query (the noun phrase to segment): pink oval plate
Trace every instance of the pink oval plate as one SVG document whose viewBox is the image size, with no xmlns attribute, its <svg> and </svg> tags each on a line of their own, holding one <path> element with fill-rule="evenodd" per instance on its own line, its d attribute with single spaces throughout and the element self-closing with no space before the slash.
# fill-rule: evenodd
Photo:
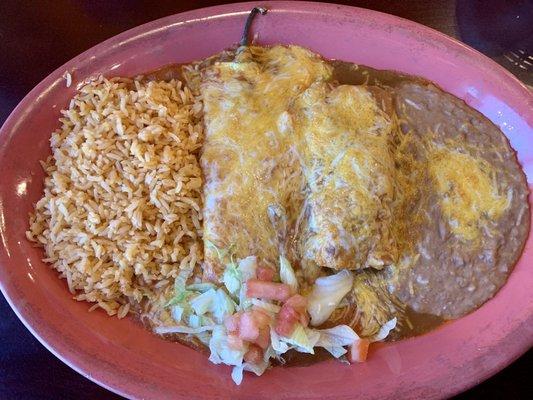
<svg viewBox="0 0 533 400">
<path fill-rule="evenodd" d="M 79 81 L 98 74 L 131 76 L 172 62 L 185 62 L 209 56 L 238 41 L 247 13 L 256 3 L 241 3 L 198 10 L 164 18 L 123 33 L 83 53 L 51 74 L 26 96 L 3 126 L 0 135 L 0 167 L 2 174 L 0 193 L 0 269 L 1 289 L 11 306 L 30 331 L 53 353 L 84 376 L 115 392 L 131 398 L 278 399 L 327 399 L 440 398 L 450 396 L 482 381 L 510 363 L 533 344 L 533 243 L 530 237 L 520 261 L 503 289 L 476 312 L 420 337 L 378 347 L 371 352 L 368 362 L 350 367 L 330 360 L 309 367 L 274 368 L 261 377 L 247 376 L 240 387 L 233 385 L 228 367 L 211 365 L 205 356 L 178 344 L 166 342 L 146 331 L 131 319 L 108 318 L 103 312 L 87 312 L 88 305 L 71 299 L 65 282 L 57 278 L 57 274 L 42 262 L 42 251 L 31 246 L 25 239 L 29 213 L 42 191 L 43 175 L 38 161 L 49 154 L 48 137 L 58 125 L 59 110 L 67 105 Z M 351 61 L 383 69 L 392 69 L 428 78 L 485 114 L 508 136 L 528 176 L 528 183 L 533 184 L 533 119 L 532 94 L 507 71 L 477 52 L 446 36 L 423 26 L 388 15 L 362 9 L 326 4 L 298 2 L 265 3 L 271 11 L 253 24 L 261 44 L 293 43 L 308 47 L 327 57 Z M 62 76 L 66 70 L 72 74 L 74 84 L 68 89 Z"/>
</svg>

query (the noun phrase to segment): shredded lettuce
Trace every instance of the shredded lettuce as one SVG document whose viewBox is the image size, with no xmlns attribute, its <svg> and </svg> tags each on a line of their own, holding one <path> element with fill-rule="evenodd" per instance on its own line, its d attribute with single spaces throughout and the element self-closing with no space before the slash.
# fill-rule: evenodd
<svg viewBox="0 0 533 400">
<path fill-rule="evenodd" d="M 308 299 L 308 311 L 311 317 L 311 325 L 318 326 L 327 320 L 343 298 L 352 289 L 353 283 L 353 274 L 346 270 L 344 270 L 336 274 L 324 277 L 321 277 L 316 280 Z"/>
<path fill-rule="evenodd" d="M 242 382 L 243 378 L 244 364 L 240 364 L 242 365 L 235 366 L 233 367 L 231 375 L 232 379 L 236 385 L 240 385 Z"/>
<path fill-rule="evenodd" d="M 316 345 L 324 348 L 335 357 L 338 358 L 346 353 L 348 351 L 343 347 L 353 344 L 359 337 L 352 328 L 346 325 L 339 325 L 329 329 L 318 330 L 320 336 L 316 344 Z"/>
<path fill-rule="evenodd" d="M 202 325 L 201 322 L 201 317 L 197 315 L 193 314 L 191 314 L 188 319 L 188 326 L 190 326 L 192 328 L 198 328 Z"/>
<path fill-rule="evenodd" d="M 282 255 L 280 257 L 280 276 L 281 282 L 290 286 L 294 293 L 298 293 L 298 283 L 297 278 L 293 269 L 289 261 Z"/>
<path fill-rule="evenodd" d="M 250 279 L 256 278 L 257 262 L 257 258 L 254 256 L 249 256 L 240 260 L 238 264 L 238 267 L 241 273 L 242 281 L 245 282 Z"/>
<path fill-rule="evenodd" d="M 245 309 L 250 305 L 245 295 L 245 282 L 248 280 L 256 277 L 257 261 L 255 256 L 250 256 L 240 260 L 237 265 L 232 259 L 226 266 L 222 280 L 229 293 L 239 298 L 239 305 L 241 309 Z"/>
<path fill-rule="evenodd" d="M 199 332 L 195 334 L 195 337 L 203 344 L 207 347 L 208 347 L 210 341 L 212 336 L 210 331 L 202 331 L 204 332 Z"/>
<path fill-rule="evenodd" d="M 174 286 L 174 296 L 163 306 L 166 308 L 174 305 L 178 305 L 184 302 L 193 292 L 186 289 L 186 283 L 192 273 L 192 269 L 185 269 L 181 271 L 175 279 Z"/>
<path fill-rule="evenodd" d="M 186 287 L 187 290 L 192 291 L 203 293 L 211 289 L 215 289 L 216 287 L 214 284 L 207 282 L 203 283 L 197 283 L 191 284 Z"/>
<path fill-rule="evenodd" d="M 185 290 L 186 285 L 187 281 L 190 277 L 192 275 L 193 269 L 189 268 L 181 270 L 177 277 L 176 276 L 174 286 L 175 288 L 176 293 L 177 292 Z"/>
<path fill-rule="evenodd" d="M 213 304 L 217 296 L 216 290 L 211 289 L 195 297 L 190 300 L 190 305 L 196 314 L 196 315 L 200 316 L 204 314 L 213 308 Z"/>
<path fill-rule="evenodd" d="M 243 375 L 244 370 L 252 372 L 258 376 L 261 376 L 266 370 L 269 367 L 270 363 L 268 359 L 256 364 L 252 364 L 246 362 L 238 366 L 235 366 L 232 371 L 231 376 L 235 384 L 239 385 L 242 383 Z"/>
<path fill-rule="evenodd" d="M 270 365 L 270 360 L 274 358 L 283 362 L 283 354 L 292 349 L 304 353 L 314 354 L 317 347 L 322 347 L 338 359 L 348 352 L 346 348 L 360 338 L 348 325 L 340 325 L 332 328 L 319 330 L 296 324 L 293 333 L 288 337 L 281 336 L 275 332 L 272 322 L 270 326 L 270 344 L 264 353 L 263 360 L 256 364 L 244 363 L 244 355 L 248 349 L 247 342 L 239 350 L 229 346 L 228 334 L 224 325 L 224 319 L 238 311 L 243 311 L 252 306 L 262 310 L 270 315 L 273 322 L 282 307 L 272 302 L 258 299 L 247 299 L 246 294 L 246 281 L 256 277 L 257 259 L 253 255 L 235 262 L 230 250 L 224 251 L 211 244 L 226 267 L 222 279 L 223 286 L 218 286 L 208 282 L 202 282 L 186 285 L 191 271 L 182 271 L 175 282 L 175 295 L 167 304 L 177 325 L 155 328 L 156 332 L 162 334 L 180 333 L 193 335 L 210 349 L 209 360 L 216 364 L 226 364 L 234 367 L 231 376 L 236 384 L 241 384 L 243 377 L 243 371 L 249 371 L 261 376 Z M 317 279 L 308 298 L 312 325 L 317 325 L 325 321 L 353 287 L 353 275 L 347 271 L 342 271 L 337 274 Z M 297 293 L 298 283 L 294 270 L 286 258 L 280 255 L 280 279 Z M 384 339 L 396 325 L 396 317 L 383 325 L 380 330 L 371 340 L 376 341 Z"/>
<path fill-rule="evenodd" d="M 219 249 L 217 246 L 207 239 L 204 240 L 205 247 L 212 249 L 215 251 L 220 262 L 225 263 L 225 260 L 229 253 L 230 255 L 233 246 L 231 246 L 227 249 Z"/>
<path fill-rule="evenodd" d="M 273 329 L 270 330 L 271 345 L 273 349 L 276 353 L 277 355 L 281 355 L 288 351 L 288 350 L 292 348 L 292 347 L 288 345 L 286 341 L 282 340 L 282 337 Z"/>
<path fill-rule="evenodd" d="M 271 315 L 277 314 L 280 311 L 281 307 L 264 300 L 253 298 L 249 300 L 253 306 L 260 308 L 264 311 Z"/>
<path fill-rule="evenodd" d="M 251 300 L 246 295 L 246 288 L 244 284 L 241 288 L 239 295 L 239 302 L 238 309 L 241 311 L 249 309 L 252 305 Z"/>
<path fill-rule="evenodd" d="M 227 249 L 221 249 L 208 240 L 205 240 L 206 247 L 212 249 L 216 252 L 218 259 L 221 264 L 225 265 L 225 269 L 223 274 L 222 281 L 230 294 L 231 294 L 237 297 L 243 281 L 241 272 L 238 267 L 233 258 L 232 245 Z"/>
<path fill-rule="evenodd" d="M 314 354 L 314 347 L 323 347 L 335 357 L 338 358 L 345 354 L 347 351 L 344 347 L 350 345 L 360 337 L 347 325 L 340 325 L 332 328 L 320 330 L 305 328 L 301 325 L 297 324 L 291 337 L 283 337 L 277 334 L 274 329 L 271 329 L 271 346 L 277 358 L 278 358 L 289 350 L 294 349 L 300 352 Z"/>
<path fill-rule="evenodd" d="M 243 364 L 244 368 L 244 370 L 252 372 L 258 376 L 261 376 L 269 366 L 270 365 L 269 358 L 267 358 L 256 364 L 254 364 L 246 362 Z"/>
<path fill-rule="evenodd" d="M 231 262 L 226 265 L 222 280 L 229 293 L 236 295 L 238 294 L 242 284 L 242 275 L 240 270 L 238 269 L 236 263 Z"/>
<path fill-rule="evenodd" d="M 271 358 L 276 358 L 277 356 L 276 352 L 275 351 L 272 346 L 273 345 L 269 345 L 265 351 L 264 353 L 263 360 L 268 362 Z"/>
<path fill-rule="evenodd" d="M 214 318 L 217 323 L 222 324 L 226 316 L 231 315 L 235 312 L 236 305 L 226 292 L 221 288 L 217 289 L 215 298 L 212 304 L 211 312 Z"/>
<path fill-rule="evenodd" d="M 285 353 L 290 350 L 294 349 L 300 352 L 314 354 L 314 350 L 313 348 L 318 340 L 318 335 L 310 329 L 304 328 L 301 324 L 297 324 L 291 336 L 289 337 L 285 337 L 281 336 L 272 328 L 270 332 L 271 344 L 272 350 L 277 358 L 281 357 Z"/>
<path fill-rule="evenodd" d="M 241 278 L 243 283 L 240 288 L 239 293 L 239 309 L 244 310 L 248 309 L 251 305 L 251 300 L 246 295 L 246 286 L 245 282 L 256 277 L 257 265 L 257 260 L 255 256 L 249 256 L 239 261 L 238 268 L 241 274 Z"/>
<path fill-rule="evenodd" d="M 154 331 L 159 334 L 169 334 L 176 333 L 193 334 L 197 334 L 203 332 L 210 331 L 214 330 L 217 326 L 213 325 L 209 326 L 202 326 L 194 328 L 188 326 L 180 325 L 173 326 L 156 327 Z"/>
<path fill-rule="evenodd" d="M 338 359 L 347 353 L 347 349 L 343 347 L 339 346 L 320 346 L 322 347 L 326 350 L 334 357 Z"/>
<path fill-rule="evenodd" d="M 246 348 L 240 349 L 239 350 L 231 348 L 228 343 L 228 339 L 224 326 L 217 325 L 213 330 L 211 338 L 209 342 L 209 348 L 211 352 L 209 360 L 215 364 L 223 363 L 227 365 L 239 366 L 242 364 L 244 355 L 246 351 Z"/>
<path fill-rule="evenodd" d="M 359 338 L 356 332 L 350 327 L 346 325 L 339 325 L 332 328 L 319 330 L 317 331 L 320 333 L 320 337 L 317 343 L 317 346 L 345 346 L 350 345 Z"/>
<path fill-rule="evenodd" d="M 210 313 L 217 323 L 221 324 L 226 316 L 234 313 L 236 304 L 222 288 L 217 289 L 211 289 L 192 298 L 189 302 L 191 308 L 194 312 L 196 316 L 202 316 L 205 314 Z"/>
<path fill-rule="evenodd" d="M 184 312 L 184 308 L 183 306 L 175 305 L 171 307 L 171 314 L 173 318 L 176 322 L 181 322 L 182 317 Z"/>
<path fill-rule="evenodd" d="M 314 354 L 314 347 L 317 341 L 319 336 L 315 331 L 306 329 L 300 324 L 297 323 L 291 336 L 287 338 L 284 337 L 282 340 L 293 348 L 300 352 Z"/>
<path fill-rule="evenodd" d="M 164 306 L 165 308 L 180 304 L 184 302 L 189 294 L 191 294 L 187 291 L 185 290 L 183 291 L 175 294 Z"/>
<path fill-rule="evenodd" d="M 203 326 L 213 326 L 217 324 L 210 318 L 204 315 L 203 316 L 199 316 L 194 314 L 192 314 L 188 316 L 188 325 L 192 328 L 199 328 Z"/>
</svg>

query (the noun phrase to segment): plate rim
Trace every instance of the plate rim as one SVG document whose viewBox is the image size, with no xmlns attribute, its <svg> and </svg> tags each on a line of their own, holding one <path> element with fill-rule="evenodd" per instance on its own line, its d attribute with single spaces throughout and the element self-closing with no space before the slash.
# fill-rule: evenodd
<svg viewBox="0 0 533 400">
<path fill-rule="evenodd" d="M 62 78 L 63 73 L 72 65 L 85 62 L 95 53 L 100 57 L 125 43 L 137 40 L 142 37 L 178 24 L 194 23 L 200 19 L 208 17 L 223 17 L 228 15 L 247 14 L 252 7 L 258 4 L 254 2 L 244 2 L 206 7 L 175 14 L 154 20 L 127 30 L 91 47 L 57 68 L 37 84 L 18 104 L 12 111 L 0 129 L 0 158 L 4 150 L 3 145 L 11 130 L 15 127 L 21 111 L 44 94 L 49 87 Z M 506 83 L 514 86 L 514 90 L 521 91 L 526 96 L 531 96 L 531 91 L 509 71 L 491 59 L 460 41 L 434 29 L 407 19 L 378 11 L 358 7 L 328 3 L 301 1 L 267 1 L 260 4 L 276 8 L 273 12 L 298 12 L 316 14 L 320 11 L 337 18 L 351 14 L 366 13 L 374 14 L 386 22 L 390 22 L 408 29 L 414 27 L 430 36 L 429 40 L 443 42 L 445 46 L 459 47 L 470 57 L 477 58 L 499 75 L 505 76 Z M 59 359 L 87 379 L 121 396 L 134 398 L 142 397 L 142 393 L 135 390 L 128 390 L 129 385 L 124 381 L 122 387 L 115 385 L 111 386 L 105 379 L 98 379 L 91 375 L 88 365 L 82 365 L 79 359 L 72 361 L 72 351 L 56 348 L 57 340 L 52 339 L 33 327 L 28 321 L 28 314 L 10 296 L 11 289 L 0 279 L 0 290 L 11 308 L 24 325 L 40 343 Z M 523 337 L 514 339 L 513 351 L 507 351 L 506 356 L 492 368 L 477 375 L 469 381 L 446 391 L 442 396 L 451 396 L 464 391 L 489 378 L 513 362 L 532 346 L 533 338 Z M 533 312 L 530 312 L 527 319 L 521 322 L 521 326 L 531 326 L 533 322 Z M 0 261 L 0 274 L 7 267 Z"/>
</svg>

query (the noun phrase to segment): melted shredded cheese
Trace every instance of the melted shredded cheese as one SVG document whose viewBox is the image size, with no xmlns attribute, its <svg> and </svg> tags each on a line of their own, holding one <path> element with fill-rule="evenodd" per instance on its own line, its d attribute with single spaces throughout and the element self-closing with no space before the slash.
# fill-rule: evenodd
<svg viewBox="0 0 533 400">
<path fill-rule="evenodd" d="M 241 258 L 253 254 L 263 259 L 273 261 L 277 259 L 283 229 L 298 213 L 299 201 L 293 197 L 302 184 L 301 169 L 294 149 L 287 109 L 294 98 L 316 81 L 329 79 L 332 69 L 314 53 L 296 46 L 276 46 L 271 48 L 259 47 L 248 47 L 239 49 L 234 61 L 216 63 L 205 71 L 201 88 L 204 103 L 206 139 L 201 160 L 206 177 L 204 221 L 204 238 L 221 247 L 227 247 L 233 243 L 236 257 Z M 282 220 L 279 225 L 271 220 L 271 209 Z M 205 258 L 212 261 L 217 258 L 208 251 Z"/>
<path fill-rule="evenodd" d="M 448 220 L 450 228 L 454 234 L 465 240 L 476 240 L 480 235 L 480 221 L 488 219 L 496 219 L 509 207 L 508 197 L 499 195 L 492 168 L 487 162 L 479 158 L 475 158 L 468 154 L 444 148 L 439 148 L 431 151 L 429 157 L 429 169 L 439 195 L 440 203 L 443 213 Z"/>
<path fill-rule="evenodd" d="M 390 119 L 380 109 L 370 92 L 365 87 L 344 85 L 331 89 L 325 83 L 317 83 L 309 88 L 296 102 L 292 112 L 295 129 L 310 191 L 307 200 L 311 210 L 308 225 L 308 231 L 304 240 L 304 256 L 319 265 L 324 267 L 355 269 L 369 266 L 380 267 L 384 265 L 383 258 L 392 254 L 388 240 L 388 225 L 391 217 L 389 205 L 393 196 L 394 165 L 389 143 L 392 126 Z"/>
</svg>

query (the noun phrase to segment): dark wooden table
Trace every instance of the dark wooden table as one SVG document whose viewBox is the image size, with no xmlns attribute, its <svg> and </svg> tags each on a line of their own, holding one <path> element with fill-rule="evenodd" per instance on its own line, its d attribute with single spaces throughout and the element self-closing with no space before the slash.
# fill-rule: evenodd
<svg viewBox="0 0 533 400">
<path fill-rule="evenodd" d="M 42 1 L 0 0 L 0 124 L 30 89 L 57 67 L 92 46 L 118 33 L 143 23 L 165 16 L 196 8 L 225 3 L 224 1 L 130 0 L 56 0 Z M 472 1 L 404 0 L 395 1 L 368 0 L 364 1 L 335 1 L 341 3 L 378 10 L 413 20 L 464 40 L 509 68 L 503 55 L 506 47 L 525 39 L 530 41 L 524 45 L 529 46 L 533 35 L 532 2 L 527 0 L 507 1 Z M 0 295 L 0 400 L 21 399 L 116 399 L 120 398 L 77 374 L 47 351 L 24 327 L 9 307 L 4 298 Z M 532 373 L 533 355 L 532 350 L 494 377 L 457 397 L 461 399 L 530 399 L 533 392 Z M 494 35 L 494 27 L 510 21 L 519 23 L 512 29 L 506 27 L 503 35 Z M 514 70 L 518 77 L 527 83 L 531 77 L 530 71 Z"/>
</svg>

